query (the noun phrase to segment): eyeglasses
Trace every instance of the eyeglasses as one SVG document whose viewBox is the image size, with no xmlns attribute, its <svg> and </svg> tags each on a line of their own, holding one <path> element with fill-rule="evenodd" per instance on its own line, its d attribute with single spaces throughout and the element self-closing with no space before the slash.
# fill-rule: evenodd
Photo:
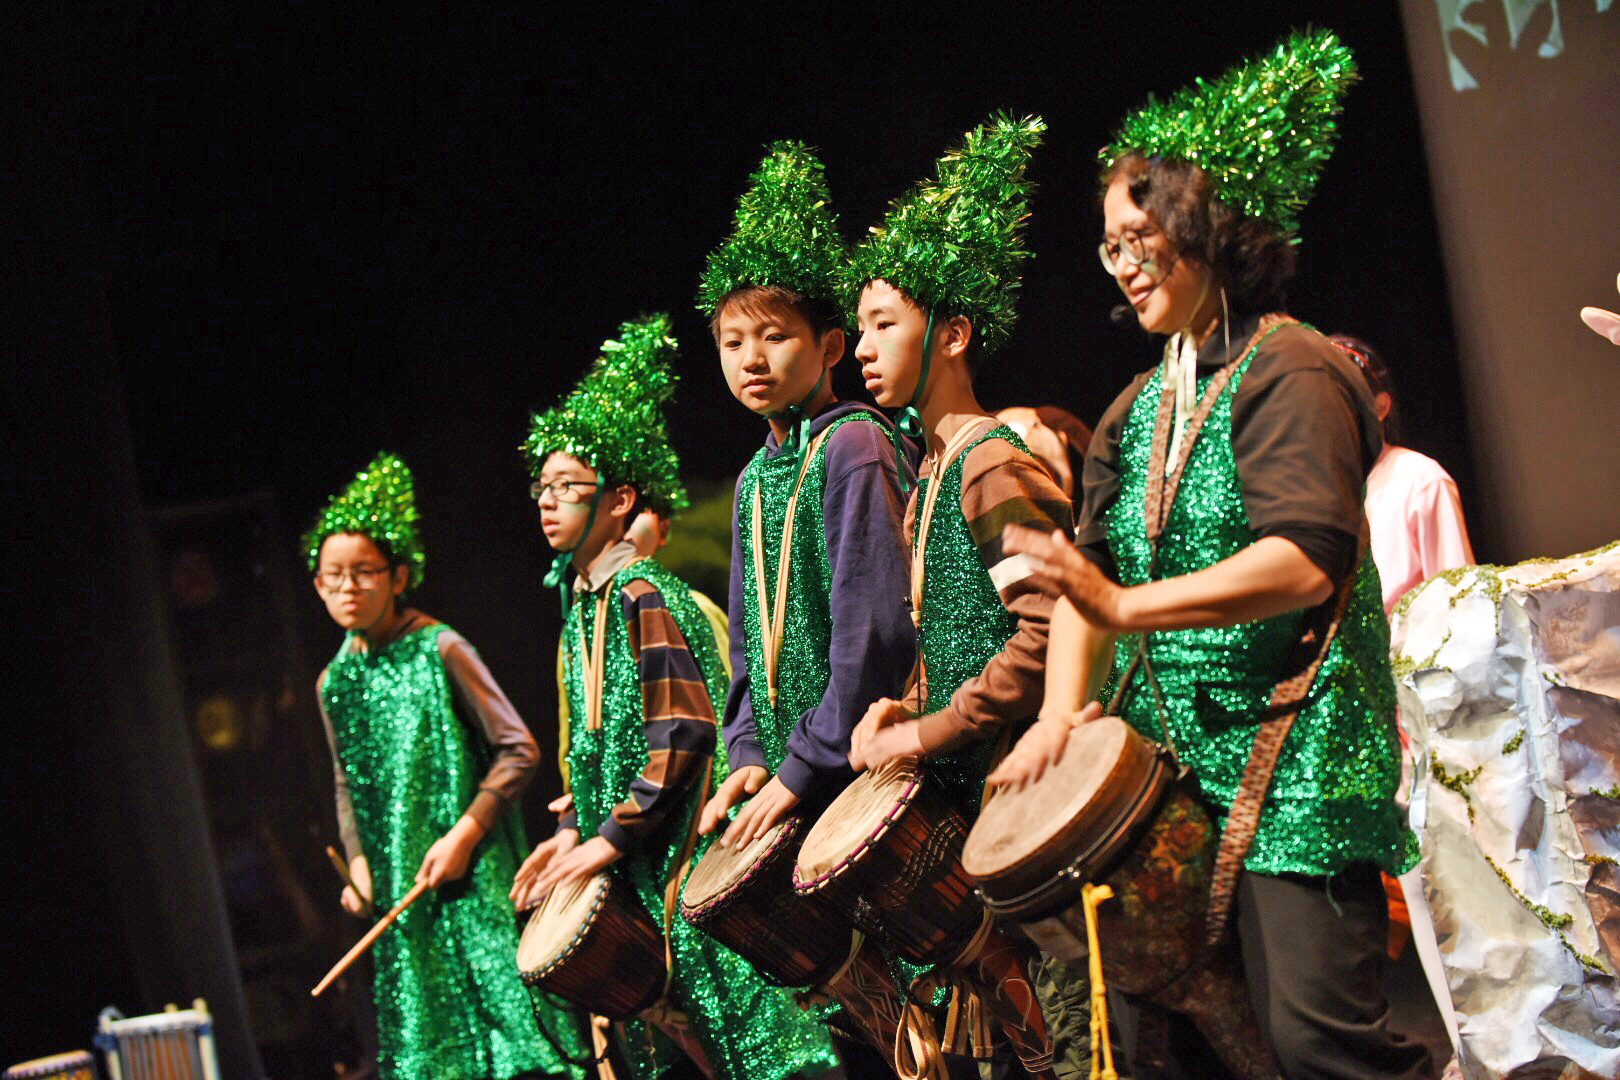
<svg viewBox="0 0 1620 1080">
<path fill-rule="evenodd" d="M 599 481 L 562 478 L 553 481 L 548 484 L 537 480 L 530 484 L 529 493 L 531 501 L 538 502 L 548 490 L 558 503 L 576 504 L 584 501 L 586 492 L 580 489 L 599 487 Z"/>
<path fill-rule="evenodd" d="M 381 580 L 392 572 L 392 567 L 380 567 L 360 566 L 347 570 L 323 570 L 315 575 L 315 579 L 321 587 L 329 591 L 338 591 L 351 577 L 360 590 L 368 590 L 376 587 Z"/>
<path fill-rule="evenodd" d="M 1152 231 L 1144 233 L 1133 230 L 1125 230 L 1116 241 L 1105 241 L 1099 244 L 1098 251 L 1101 262 L 1106 272 L 1111 275 L 1117 274 L 1122 264 L 1139 266 L 1147 273 L 1155 273 L 1157 269 L 1156 259 L 1148 253 L 1145 237 L 1155 235 Z"/>
</svg>

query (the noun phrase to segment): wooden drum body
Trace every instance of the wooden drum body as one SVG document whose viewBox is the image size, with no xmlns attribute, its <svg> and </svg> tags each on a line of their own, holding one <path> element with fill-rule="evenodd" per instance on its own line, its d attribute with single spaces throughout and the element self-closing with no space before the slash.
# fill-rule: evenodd
<svg viewBox="0 0 1620 1080">
<path fill-rule="evenodd" d="M 960 862 L 967 831 L 963 820 L 925 780 L 924 768 L 912 759 L 901 759 L 857 777 L 819 818 L 804 840 L 793 873 L 794 889 L 804 895 L 821 897 L 866 932 L 887 941 L 917 963 L 943 963 L 955 960 L 979 929 L 985 913 Z"/>
<path fill-rule="evenodd" d="M 521 936 L 518 949 L 518 965 L 523 982 L 539 986 L 597 1014 L 616 1020 L 630 1019 L 654 1003 L 663 992 L 667 971 L 663 939 L 656 924 L 622 881 L 607 872 L 553 890 L 531 916 Z"/>
<path fill-rule="evenodd" d="M 1266 1051 L 1229 938 L 1224 948 L 1205 948 L 1205 926 L 1219 830 L 1191 784 L 1179 781 L 1169 754 L 1114 716 L 1076 726 L 1060 761 L 1033 784 L 999 792 L 986 804 L 963 849 L 964 868 L 979 884 L 986 907 L 997 916 L 1016 921 L 1043 950 L 1083 970 L 1089 958 L 1081 889 L 1086 883 L 1107 884 L 1114 894 L 1097 908 L 1101 962 L 1107 986 L 1192 1016 L 1231 1069 L 1240 1076 L 1276 1076 L 1276 1068 Z"/>
<path fill-rule="evenodd" d="M 766 980 L 785 987 L 808 987 L 823 984 L 844 962 L 850 950 L 852 923 L 819 897 L 796 894 L 793 885 L 793 865 L 806 831 L 801 818 L 794 813 L 743 848 L 712 845 L 695 867 L 684 886 L 680 909 L 685 920 L 748 960 Z"/>
</svg>

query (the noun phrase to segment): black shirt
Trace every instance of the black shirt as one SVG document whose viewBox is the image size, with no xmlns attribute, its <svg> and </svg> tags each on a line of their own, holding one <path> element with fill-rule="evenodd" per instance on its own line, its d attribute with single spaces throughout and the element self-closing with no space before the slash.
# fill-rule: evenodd
<svg viewBox="0 0 1620 1080">
<path fill-rule="evenodd" d="M 1232 404 L 1231 441 L 1249 525 L 1260 536 L 1282 536 L 1295 544 L 1338 585 L 1355 567 L 1365 479 L 1382 449 L 1381 427 L 1370 388 L 1352 361 L 1315 331 L 1288 324 L 1267 337 L 1239 382 Z M 1085 462 L 1077 541 L 1084 553 L 1117 578 L 1107 543 L 1106 514 L 1119 493 L 1118 445 L 1128 412 L 1154 369 L 1139 374 L 1105 413 L 1094 434 Z M 1197 354 L 1197 371 L 1200 379 L 1242 355 L 1257 328 L 1258 316 L 1233 320 L 1229 349 L 1219 327 Z"/>
</svg>

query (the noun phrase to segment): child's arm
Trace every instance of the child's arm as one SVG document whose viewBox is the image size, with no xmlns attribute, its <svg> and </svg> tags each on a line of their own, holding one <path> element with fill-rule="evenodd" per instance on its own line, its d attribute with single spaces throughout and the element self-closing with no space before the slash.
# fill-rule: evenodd
<svg viewBox="0 0 1620 1080">
<path fill-rule="evenodd" d="M 494 752 L 494 758 L 471 803 L 451 829 L 428 849 L 416 878 L 435 887 L 463 876 L 477 844 L 533 778 L 540 754 L 531 733 L 470 644 L 458 634 L 447 629 L 438 634 L 438 647 L 460 716 Z"/>
<path fill-rule="evenodd" d="M 638 849 L 707 776 L 716 740 L 715 716 L 702 671 L 659 591 L 645 580 L 634 580 L 621 591 L 622 607 L 644 700 L 643 728 L 650 760 L 630 786 L 628 796 L 615 807 L 594 836 L 552 861 L 536 882 L 529 897 L 541 897 L 555 887 L 602 870 L 628 852 Z"/>
<path fill-rule="evenodd" d="M 346 884 L 340 896 L 340 905 L 353 914 L 362 914 L 371 901 L 369 865 L 363 852 L 352 802 L 348 778 L 337 752 L 335 733 L 325 708 L 323 692 L 326 673 L 324 668 L 316 679 L 317 702 L 334 767 L 335 807 L 340 836 L 351 878 L 365 893 L 364 896 Z"/>
</svg>

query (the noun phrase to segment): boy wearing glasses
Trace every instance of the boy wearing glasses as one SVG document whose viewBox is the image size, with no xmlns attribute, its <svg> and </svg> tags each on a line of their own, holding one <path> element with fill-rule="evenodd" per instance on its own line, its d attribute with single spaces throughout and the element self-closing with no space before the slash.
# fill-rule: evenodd
<svg viewBox="0 0 1620 1080">
<path fill-rule="evenodd" d="M 472 647 L 456 631 L 404 604 L 406 591 L 420 584 L 424 562 L 411 474 L 399 458 L 383 453 L 327 506 L 303 541 L 317 593 L 346 638 L 317 681 L 317 693 L 335 766 L 337 816 L 354 886 L 345 886 L 340 902 L 354 915 L 397 902 L 416 881 L 433 887 L 377 944 L 375 954 L 380 1073 L 384 1077 L 453 1076 L 498 1080 L 530 1073 L 584 1075 L 557 1058 L 551 1047 L 559 1044 L 583 1060 L 584 1042 L 565 1018 L 542 1015 L 551 1039 L 543 1043 L 535 1033 L 530 1003 L 512 962 L 518 939 L 504 891 L 526 845 L 515 801 L 532 778 L 540 754 L 532 736 Z"/>
<path fill-rule="evenodd" d="M 745 961 L 690 925 L 673 910 L 686 871 L 707 846 L 697 835 L 698 813 L 709 793 L 717 755 L 714 701 L 726 688 L 716 638 L 685 583 L 638 550 L 625 534 L 643 504 L 666 513 L 686 505 L 677 459 L 668 441 L 663 405 L 673 394 L 675 350 L 667 314 L 625 323 L 571 396 L 535 419 L 524 448 L 538 476 L 537 500 L 547 541 L 561 554 L 550 581 L 571 561 L 577 573 L 563 631 L 570 719 L 568 784 L 572 801 L 554 837 L 537 846 L 512 881 L 511 898 L 520 909 L 537 904 L 553 889 L 597 873 L 610 872 L 630 887 L 665 935 L 674 960 L 665 998 L 625 1026 L 624 1049 L 637 1076 L 655 1076 L 668 1062 L 654 1061 L 645 1026 L 651 1024 L 672 1038 L 709 1076 L 728 1080 L 775 1080 L 837 1064 L 824 1029 L 783 991 L 765 985 Z"/>
</svg>

